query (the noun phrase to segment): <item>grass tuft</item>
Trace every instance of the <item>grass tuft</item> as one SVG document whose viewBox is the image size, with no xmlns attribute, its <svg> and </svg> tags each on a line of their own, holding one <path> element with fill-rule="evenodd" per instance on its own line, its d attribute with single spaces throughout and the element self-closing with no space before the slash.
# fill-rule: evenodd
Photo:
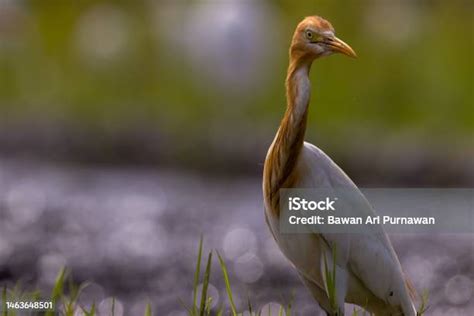
<svg viewBox="0 0 474 316">
<path fill-rule="evenodd" d="M 198 256 L 195 270 L 193 288 L 193 302 L 192 309 L 193 315 L 197 315 L 197 307 L 196 309 L 197 303 L 197 288 L 199 283 L 200 275 L 200 270 L 202 255 L 203 240 L 203 236 L 201 235 L 199 243 L 198 252 Z"/>
<path fill-rule="evenodd" d="M 192 305 L 188 306 L 184 301 L 178 298 L 179 303 L 189 316 L 207 316 L 214 315 L 221 316 L 228 315 L 237 316 L 242 315 L 242 311 L 238 312 L 234 299 L 234 293 L 231 286 L 229 274 L 226 263 L 218 251 L 216 252 L 228 300 L 228 306 L 222 302 L 218 307 L 213 308 L 213 298 L 208 293 L 212 271 L 214 250 L 208 253 L 205 269 L 203 274 L 201 270 L 203 247 L 203 236 L 200 237 L 193 281 Z M 79 298 L 89 283 L 85 282 L 78 286 L 74 284 L 67 268 L 61 268 L 57 276 L 50 297 L 57 311 L 47 311 L 39 315 L 54 316 L 58 314 L 64 316 L 75 316 L 77 311 L 81 311 L 85 316 L 96 316 L 97 310 L 95 301 L 88 310 L 78 304 Z M 332 265 L 324 254 L 324 268 L 325 284 L 333 315 L 338 313 L 336 283 L 336 248 L 332 250 Z M 41 300 L 41 295 L 38 291 L 27 293 L 21 292 L 21 287 L 19 283 L 10 291 L 5 285 L 2 289 L 1 297 L 2 302 L 18 300 L 22 298 Z M 250 297 L 247 294 L 247 303 L 244 310 L 253 316 L 272 316 L 270 308 L 256 308 L 252 305 Z M 283 303 L 279 309 L 273 316 L 291 316 L 294 298 L 293 290 L 290 300 L 287 304 Z M 417 316 L 421 316 L 428 310 L 428 292 L 425 291 L 422 296 L 421 304 L 417 312 Z M 15 311 L 6 309 L 5 303 L 2 304 L 1 316 L 16 316 Z M 364 310 L 354 307 L 351 316 L 360 316 L 371 315 Z M 151 305 L 149 302 L 145 309 L 144 316 L 153 316 Z M 114 316 L 115 312 L 115 299 L 113 297 L 109 315 Z M 66 290 L 64 284 L 69 284 Z M 200 295 L 198 295 L 200 285 L 201 283 Z"/>
<path fill-rule="evenodd" d="M 145 310 L 145 312 L 144 316 L 152 316 L 152 311 L 150 303 L 147 303 Z"/>
<path fill-rule="evenodd" d="M 422 295 L 421 298 L 421 303 L 419 308 L 417 312 L 417 316 L 421 316 L 429 309 L 428 300 L 429 296 L 429 292 L 426 290 L 425 290 Z"/>
<path fill-rule="evenodd" d="M 228 274 L 227 268 L 225 263 L 218 251 L 217 254 L 222 272 L 226 288 L 226 292 L 228 296 L 231 307 L 232 315 L 235 316 L 237 315 L 236 307 L 234 302 L 233 297 L 232 291 Z M 249 302 L 249 308 L 250 306 L 250 300 Z"/>
<path fill-rule="evenodd" d="M 325 251 L 323 253 L 324 265 L 325 281 L 326 289 L 329 300 L 332 313 L 337 314 L 338 312 L 337 296 L 336 289 L 336 247 L 334 244 L 332 251 L 333 258 L 332 259 L 332 269 L 329 268 L 327 259 Z"/>
</svg>

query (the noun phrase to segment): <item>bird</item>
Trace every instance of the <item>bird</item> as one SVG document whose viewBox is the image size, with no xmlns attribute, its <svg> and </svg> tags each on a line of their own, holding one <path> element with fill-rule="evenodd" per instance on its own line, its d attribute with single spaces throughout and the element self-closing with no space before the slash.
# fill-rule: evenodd
<svg viewBox="0 0 474 316">
<path fill-rule="evenodd" d="M 335 162 L 319 148 L 305 141 L 311 90 L 309 75 L 312 63 L 319 58 L 337 53 L 356 58 L 356 54 L 350 46 L 335 36 L 335 31 L 331 23 L 319 16 L 308 16 L 298 24 L 292 38 L 289 53 L 289 63 L 286 80 L 286 110 L 275 137 L 269 148 L 264 162 L 262 186 L 266 221 L 272 235 L 281 251 L 293 266 L 302 281 L 327 315 L 344 315 L 345 303 L 355 304 L 377 316 L 399 315 L 412 316 L 418 315 L 415 307 L 416 291 L 404 274 L 400 262 L 388 236 L 382 227 L 373 233 L 367 234 L 352 234 L 348 233 L 330 234 L 316 231 L 306 234 L 285 234 L 280 231 L 280 208 L 279 193 L 281 189 L 302 188 L 310 189 L 331 188 L 341 188 L 353 190 L 368 214 L 375 214 L 369 203 L 355 184 Z M 328 291 L 326 271 L 327 267 L 335 278 L 335 297 L 332 302 Z M 332 264 L 327 262 L 332 259 Z"/>
</svg>

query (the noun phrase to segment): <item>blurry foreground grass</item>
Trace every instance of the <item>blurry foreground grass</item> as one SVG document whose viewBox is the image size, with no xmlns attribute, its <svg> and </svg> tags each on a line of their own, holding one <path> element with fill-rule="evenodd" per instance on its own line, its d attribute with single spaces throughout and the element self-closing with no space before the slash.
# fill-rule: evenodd
<svg viewBox="0 0 474 316">
<path fill-rule="evenodd" d="M 58 274 L 52 291 L 49 297 L 42 295 L 39 291 L 23 292 L 19 283 L 12 289 L 3 288 L 1 300 L 2 301 L 1 316 L 43 315 L 48 316 L 60 315 L 65 316 L 104 316 L 103 312 L 99 313 L 95 302 L 89 307 L 81 306 L 79 299 L 83 290 L 89 286 L 87 282 L 78 285 L 73 282 L 67 269 L 63 267 Z M 221 303 L 217 309 L 213 307 L 213 298 L 208 291 L 212 268 L 214 250 L 209 251 L 205 267 L 202 272 L 203 239 L 200 238 L 198 253 L 193 282 L 193 296 L 191 305 L 187 304 L 179 297 L 178 301 L 189 316 L 209 316 L 213 315 L 220 316 L 228 315 L 237 316 L 291 316 L 293 308 L 292 299 L 284 308 L 281 304 L 278 311 L 271 310 L 270 306 L 258 309 L 254 307 L 249 296 L 245 312 L 238 312 L 234 302 L 233 293 L 227 267 L 224 260 L 216 250 L 216 252 L 221 270 L 228 300 L 228 305 Z M 41 301 L 51 301 L 54 309 L 35 313 L 15 310 L 6 308 L 6 302 L 39 302 Z M 335 275 L 335 266 L 329 267 L 325 259 L 326 284 L 331 305 L 334 311 L 334 315 L 338 315 L 336 300 Z M 419 316 L 423 315 L 427 309 L 427 295 L 423 295 L 418 313 Z M 106 315 L 117 316 L 115 301 L 112 297 L 109 311 L 105 311 Z M 371 314 L 354 307 L 351 316 L 371 316 Z M 151 304 L 147 303 L 143 316 L 153 316 Z"/>
<path fill-rule="evenodd" d="M 79 315 L 88 316 L 104 316 L 103 312 L 99 312 L 95 301 L 89 307 L 81 306 L 79 299 L 84 289 L 88 287 L 87 282 L 78 285 L 73 282 L 70 273 L 66 268 L 62 268 L 57 275 L 54 286 L 50 295 L 46 296 L 38 291 L 28 292 L 21 290 L 21 284 L 17 284 L 14 288 L 10 289 L 3 287 L 1 302 L 2 300 L 1 316 L 43 315 L 48 316 L 60 315 L 63 316 L 75 316 Z M 270 308 L 258 309 L 254 308 L 249 297 L 247 304 L 246 312 L 238 312 L 233 298 L 233 292 L 230 282 L 227 267 L 223 259 L 217 251 L 217 254 L 229 302 L 229 307 L 222 303 L 217 309 L 212 307 L 213 297 L 208 293 L 209 279 L 210 281 L 214 250 L 211 250 L 208 254 L 205 269 L 201 271 L 203 244 L 203 238 L 200 239 L 198 254 L 193 283 L 193 299 L 191 305 L 186 304 L 181 298 L 177 298 L 179 302 L 186 311 L 189 316 L 231 315 L 235 316 L 239 315 L 266 316 L 291 316 L 291 303 L 285 308 L 281 307 L 276 315 Z M 50 301 L 53 303 L 54 311 L 28 312 L 14 310 L 6 308 L 6 302 L 38 302 L 41 301 Z M 150 302 L 145 307 L 144 316 L 161 315 L 159 309 L 153 313 Z M 111 302 L 110 311 L 106 315 L 114 316 L 117 315 L 116 307 L 114 297 Z"/>
</svg>

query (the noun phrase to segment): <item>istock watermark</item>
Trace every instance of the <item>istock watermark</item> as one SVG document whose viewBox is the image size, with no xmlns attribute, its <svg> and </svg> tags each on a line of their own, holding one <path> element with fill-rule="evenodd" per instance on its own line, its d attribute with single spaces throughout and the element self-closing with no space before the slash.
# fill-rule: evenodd
<svg viewBox="0 0 474 316">
<path fill-rule="evenodd" d="M 350 188 L 340 189 L 281 189 L 280 194 L 280 228 L 283 233 L 367 233 L 377 231 L 383 227 L 387 232 L 394 233 L 474 233 L 474 189 L 404 189 L 398 188 L 364 189 L 360 191 Z"/>
<path fill-rule="evenodd" d="M 303 198 L 297 197 L 289 197 L 289 202 L 288 206 L 290 211 L 295 210 L 295 211 L 302 210 L 309 210 L 313 211 L 318 210 L 330 210 L 335 211 L 334 204 L 336 202 L 337 198 L 332 199 L 328 197 L 324 200 L 318 201 L 309 200 L 309 201 Z"/>
</svg>

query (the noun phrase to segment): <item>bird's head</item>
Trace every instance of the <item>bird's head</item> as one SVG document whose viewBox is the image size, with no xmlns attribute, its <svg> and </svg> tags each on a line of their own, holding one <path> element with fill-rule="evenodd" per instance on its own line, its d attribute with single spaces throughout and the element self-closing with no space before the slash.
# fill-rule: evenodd
<svg viewBox="0 0 474 316">
<path fill-rule="evenodd" d="M 350 46 L 336 37 L 334 29 L 330 23 L 324 19 L 318 16 L 311 16 L 307 17 L 299 23 L 293 36 L 292 42 L 290 50 L 291 57 L 296 58 L 300 58 L 311 61 L 317 58 L 335 53 L 340 53 L 355 58 L 356 54 Z"/>
</svg>

